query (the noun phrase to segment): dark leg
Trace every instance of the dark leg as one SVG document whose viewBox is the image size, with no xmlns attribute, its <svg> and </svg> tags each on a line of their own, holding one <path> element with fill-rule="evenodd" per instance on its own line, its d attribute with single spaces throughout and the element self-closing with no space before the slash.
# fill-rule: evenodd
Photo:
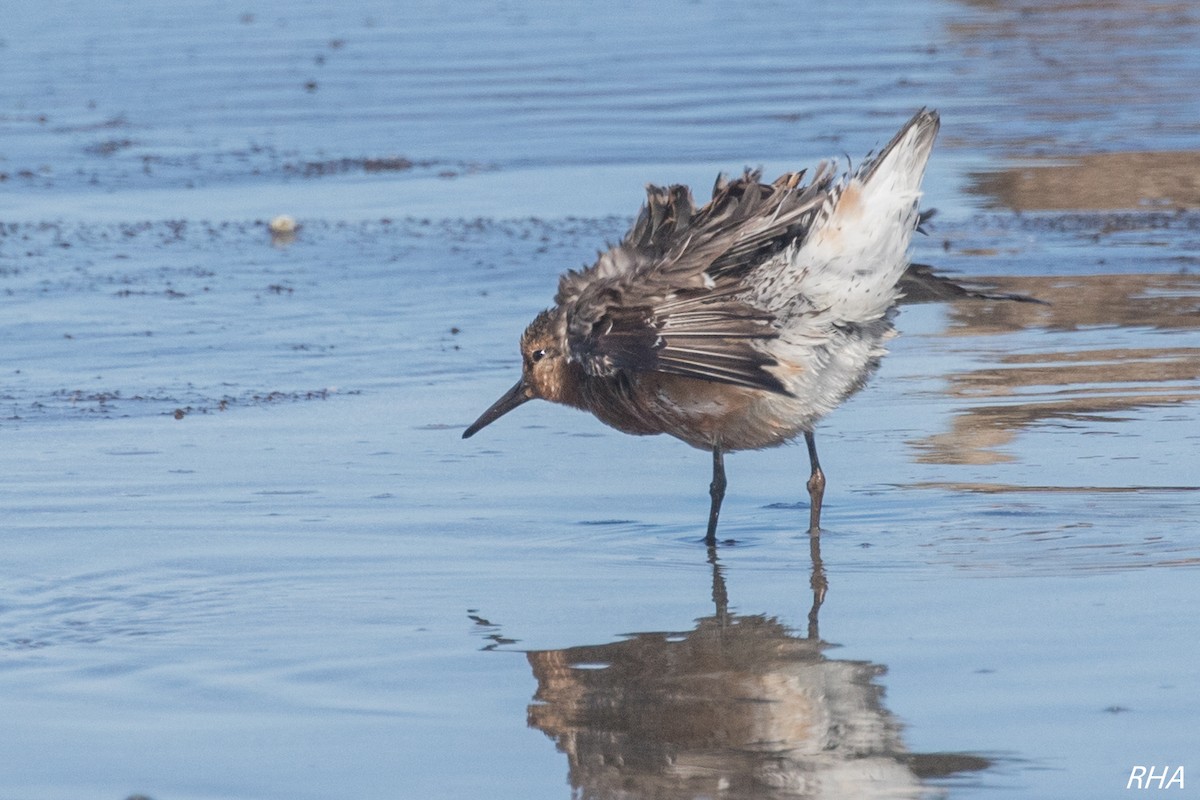
<svg viewBox="0 0 1200 800">
<path fill-rule="evenodd" d="M 723 464 L 723 454 L 718 444 L 713 446 L 713 478 L 710 486 L 711 506 L 705 543 L 713 547 L 716 543 L 716 532 L 719 514 L 726 487 L 726 479 Z"/>
<path fill-rule="evenodd" d="M 805 431 L 805 438 L 812 470 L 807 484 L 807 488 L 810 495 L 810 535 L 820 535 L 820 517 L 826 480 L 819 463 L 813 432 Z"/>
</svg>

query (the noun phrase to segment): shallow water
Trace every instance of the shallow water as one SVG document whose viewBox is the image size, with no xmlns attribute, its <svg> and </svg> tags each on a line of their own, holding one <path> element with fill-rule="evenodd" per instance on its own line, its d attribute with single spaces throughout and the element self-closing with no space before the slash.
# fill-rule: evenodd
<svg viewBox="0 0 1200 800">
<path fill-rule="evenodd" d="M 15 4 L 0 35 L 0 437 L 4 556 L 0 561 L 0 798 L 595 797 L 1104 797 L 1123 793 L 1133 765 L 1188 766 L 1200 746 L 1195 606 L 1200 547 L 1200 277 L 1200 132 L 1194 120 L 1200 18 L 1189 4 L 1110 1 L 1013 8 L 995 3 L 935 2 L 800 14 L 780 3 L 541 8 L 525 3 L 478 3 L 446 16 L 437 4 L 193 3 L 187 9 L 136 2 L 120 17 L 88 3 Z M 939 215 L 914 257 L 985 292 L 1038 297 L 1042 304 L 950 294 L 903 308 L 899 338 L 874 381 L 817 429 L 829 485 L 819 547 L 807 537 L 806 455 L 798 448 L 732 455 L 718 551 L 699 545 L 707 510 L 708 457 L 671 439 L 630 439 L 568 409 L 529 405 L 465 443 L 460 430 L 516 378 L 516 336 L 552 295 L 555 276 L 623 234 L 647 180 L 706 187 L 718 170 L 797 168 L 845 152 L 859 159 L 923 104 L 941 109 L 944 128 L 926 190 Z M 286 212 L 301 222 L 293 241 L 272 240 L 265 221 Z"/>
</svg>

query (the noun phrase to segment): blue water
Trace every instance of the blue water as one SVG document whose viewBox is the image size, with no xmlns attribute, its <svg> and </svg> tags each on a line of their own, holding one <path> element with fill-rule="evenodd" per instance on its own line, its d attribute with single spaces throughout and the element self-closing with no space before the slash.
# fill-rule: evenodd
<svg viewBox="0 0 1200 800">
<path fill-rule="evenodd" d="M 484 2 L 460 5 L 264 3 L 7 4 L 0 34 L 0 676 L 0 798 L 649 797 L 1119 797 L 1135 764 L 1198 768 L 1195 615 L 1200 509 L 1200 324 L 1194 103 L 1200 18 L 1189 4 L 1056 3 L 1022 10 L 977 3 L 862 4 L 843 10 L 775 3 L 564 6 Z M 909 305 L 877 379 L 817 429 L 828 486 L 819 551 L 809 547 L 803 449 L 731 454 L 721 536 L 737 543 L 705 552 L 708 456 L 669 439 L 625 437 L 572 410 L 531 403 L 465 443 L 460 430 L 516 379 L 518 333 L 552 297 L 556 276 L 623 234 L 647 181 L 691 183 L 701 197 L 718 170 L 798 168 L 844 152 L 858 160 L 923 104 L 941 109 L 944 128 L 925 189 L 939 214 L 916 259 L 1049 305 L 975 300 Z M 301 223 L 294 241 L 272 241 L 266 221 L 286 212 Z M 1077 198 L 1114 197 L 1111 179 L 1134 200 L 1063 209 Z M 813 583 L 828 591 L 815 614 Z"/>
</svg>

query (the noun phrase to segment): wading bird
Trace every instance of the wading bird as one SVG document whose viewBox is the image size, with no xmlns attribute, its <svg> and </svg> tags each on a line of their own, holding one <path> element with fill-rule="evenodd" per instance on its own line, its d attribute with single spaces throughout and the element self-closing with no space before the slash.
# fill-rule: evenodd
<svg viewBox="0 0 1200 800">
<path fill-rule="evenodd" d="M 522 377 L 463 433 L 465 439 L 528 400 L 539 398 L 589 411 L 607 425 L 634 435 L 665 433 L 712 453 L 713 472 L 706 542 L 713 545 L 726 484 L 723 453 L 776 446 L 804 436 L 810 460 L 810 533 L 818 535 L 825 482 L 812 431 L 816 422 L 865 385 L 885 353 L 884 343 L 895 335 L 892 319 L 913 232 L 920 223 L 920 186 L 940 123 L 936 111 L 920 110 L 884 148 L 852 173 L 838 176 L 833 165 L 821 164 L 806 183 L 803 172 L 785 174 L 769 185 L 753 170 L 734 180 L 718 179 L 709 202 L 697 210 L 687 186 L 647 187 L 647 200 L 629 234 L 588 268 L 563 274 L 553 306 L 539 314 L 521 336 Z"/>
</svg>

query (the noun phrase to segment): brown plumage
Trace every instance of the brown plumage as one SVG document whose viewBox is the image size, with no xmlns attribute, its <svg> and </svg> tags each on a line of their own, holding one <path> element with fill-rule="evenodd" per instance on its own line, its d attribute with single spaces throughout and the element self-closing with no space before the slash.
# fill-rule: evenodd
<svg viewBox="0 0 1200 800">
<path fill-rule="evenodd" d="M 894 334 L 891 318 L 912 232 L 922 220 L 918 207 L 920 181 L 939 125 L 936 112 L 921 110 L 882 151 L 851 175 L 838 176 L 826 163 L 804 184 L 804 172 L 788 173 L 766 185 L 753 170 L 734 180 L 717 179 L 710 202 L 697 209 L 686 186 L 647 187 L 647 202 L 627 236 L 589 268 L 563 274 L 552 307 L 538 315 L 521 337 L 522 378 L 463 433 L 464 439 L 529 399 L 539 398 L 584 409 L 618 430 L 639 435 L 667 433 L 714 454 L 707 542 L 713 543 L 725 483 L 723 453 L 778 445 L 804 434 L 810 457 L 811 532 L 818 533 L 824 483 L 811 430 L 816 421 L 864 385 L 884 353 L 883 342 Z"/>
</svg>

